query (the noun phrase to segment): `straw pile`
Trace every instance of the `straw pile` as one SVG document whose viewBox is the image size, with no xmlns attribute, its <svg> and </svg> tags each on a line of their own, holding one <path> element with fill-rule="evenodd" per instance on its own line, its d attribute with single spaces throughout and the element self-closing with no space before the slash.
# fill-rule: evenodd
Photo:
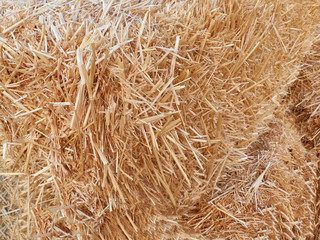
<svg viewBox="0 0 320 240">
<path fill-rule="evenodd" d="M 320 43 L 316 39 L 320 5 L 317 0 L 238 0 L 168 1 L 164 0 L 90 1 L 71 0 L 18 2 L 5 0 L 0 7 L 0 91 L 1 197 L 0 229 L 1 239 L 179 239 L 317 239 L 319 232 L 317 202 L 320 198 L 320 190 L 317 186 L 320 130 L 320 84 L 318 80 L 320 68 Z"/>
</svg>

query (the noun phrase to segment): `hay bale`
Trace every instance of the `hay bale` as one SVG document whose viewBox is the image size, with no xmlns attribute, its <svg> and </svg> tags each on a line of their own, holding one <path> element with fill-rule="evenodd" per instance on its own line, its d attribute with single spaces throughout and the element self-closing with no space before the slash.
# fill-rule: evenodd
<svg viewBox="0 0 320 240">
<path fill-rule="evenodd" d="M 205 1 L 76 1 L 60 0 L 28 3 L 4 1 L 0 13 L 0 63 L 1 139 L 3 163 L 0 167 L 5 184 L 1 190 L 8 192 L 5 206 L 6 212 L 0 216 L 4 223 L 2 233 L 4 238 L 25 239 L 35 238 L 108 239 L 209 239 L 219 238 L 240 239 L 250 238 L 273 239 L 313 238 L 317 232 L 316 219 L 319 214 L 315 206 L 317 199 L 317 169 L 316 150 L 311 151 L 303 141 L 304 127 L 299 128 L 295 106 L 300 105 L 312 112 L 313 119 L 318 119 L 317 99 L 319 91 L 312 92 L 306 100 L 294 90 L 302 80 L 298 77 L 306 55 L 315 56 L 310 49 L 316 38 L 316 26 L 319 22 L 319 2 L 314 0 L 304 1 L 295 0 Z M 311 133 L 317 133 L 313 140 L 318 140 L 318 120 L 314 120 Z M 313 83 L 319 71 L 312 68 L 307 74 Z"/>
</svg>

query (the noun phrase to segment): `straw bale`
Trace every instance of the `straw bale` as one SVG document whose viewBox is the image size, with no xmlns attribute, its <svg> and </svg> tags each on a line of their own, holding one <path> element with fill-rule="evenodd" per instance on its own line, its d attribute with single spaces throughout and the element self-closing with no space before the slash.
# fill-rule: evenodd
<svg viewBox="0 0 320 240">
<path fill-rule="evenodd" d="M 7 0 L 0 7 L 0 156 L 2 160 L 0 167 L 1 198 L 0 233 L 4 239 L 258 239 L 317 239 L 319 232 L 319 190 L 318 183 L 320 85 L 316 80 L 319 75 L 319 43 L 317 39 L 320 4 L 315 0 L 229 0 L 177 1 L 155 0 L 91 1 L 69 0 L 19 2 Z"/>
</svg>

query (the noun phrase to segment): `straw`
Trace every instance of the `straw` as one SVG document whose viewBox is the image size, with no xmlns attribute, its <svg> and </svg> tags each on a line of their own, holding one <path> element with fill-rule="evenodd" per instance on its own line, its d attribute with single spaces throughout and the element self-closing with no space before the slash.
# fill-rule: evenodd
<svg viewBox="0 0 320 240">
<path fill-rule="evenodd" d="M 4 0 L 0 5 L 0 204 L 0 239 L 282 239 L 319 239 L 319 159 L 320 123 L 319 44 L 318 31 L 320 3 L 315 0 L 300 1 L 296 0 L 271 1 L 259 0 L 194 1 L 130 0 L 94 0 L 18 1 Z"/>
</svg>

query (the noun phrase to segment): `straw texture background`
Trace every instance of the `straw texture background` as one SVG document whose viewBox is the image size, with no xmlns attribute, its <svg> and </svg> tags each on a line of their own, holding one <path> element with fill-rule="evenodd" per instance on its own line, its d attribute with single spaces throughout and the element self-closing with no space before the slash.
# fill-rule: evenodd
<svg viewBox="0 0 320 240">
<path fill-rule="evenodd" d="M 318 163 L 320 155 L 320 43 L 318 39 L 320 18 L 320 4 L 318 0 L 207 0 L 179 1 L 97 0 L 17 1 L 3 0 L 0 6 L 0 239 L 319 239 L 319 212 L 320 189 L 318 181 L 320 174 Z"/>
</svg>

